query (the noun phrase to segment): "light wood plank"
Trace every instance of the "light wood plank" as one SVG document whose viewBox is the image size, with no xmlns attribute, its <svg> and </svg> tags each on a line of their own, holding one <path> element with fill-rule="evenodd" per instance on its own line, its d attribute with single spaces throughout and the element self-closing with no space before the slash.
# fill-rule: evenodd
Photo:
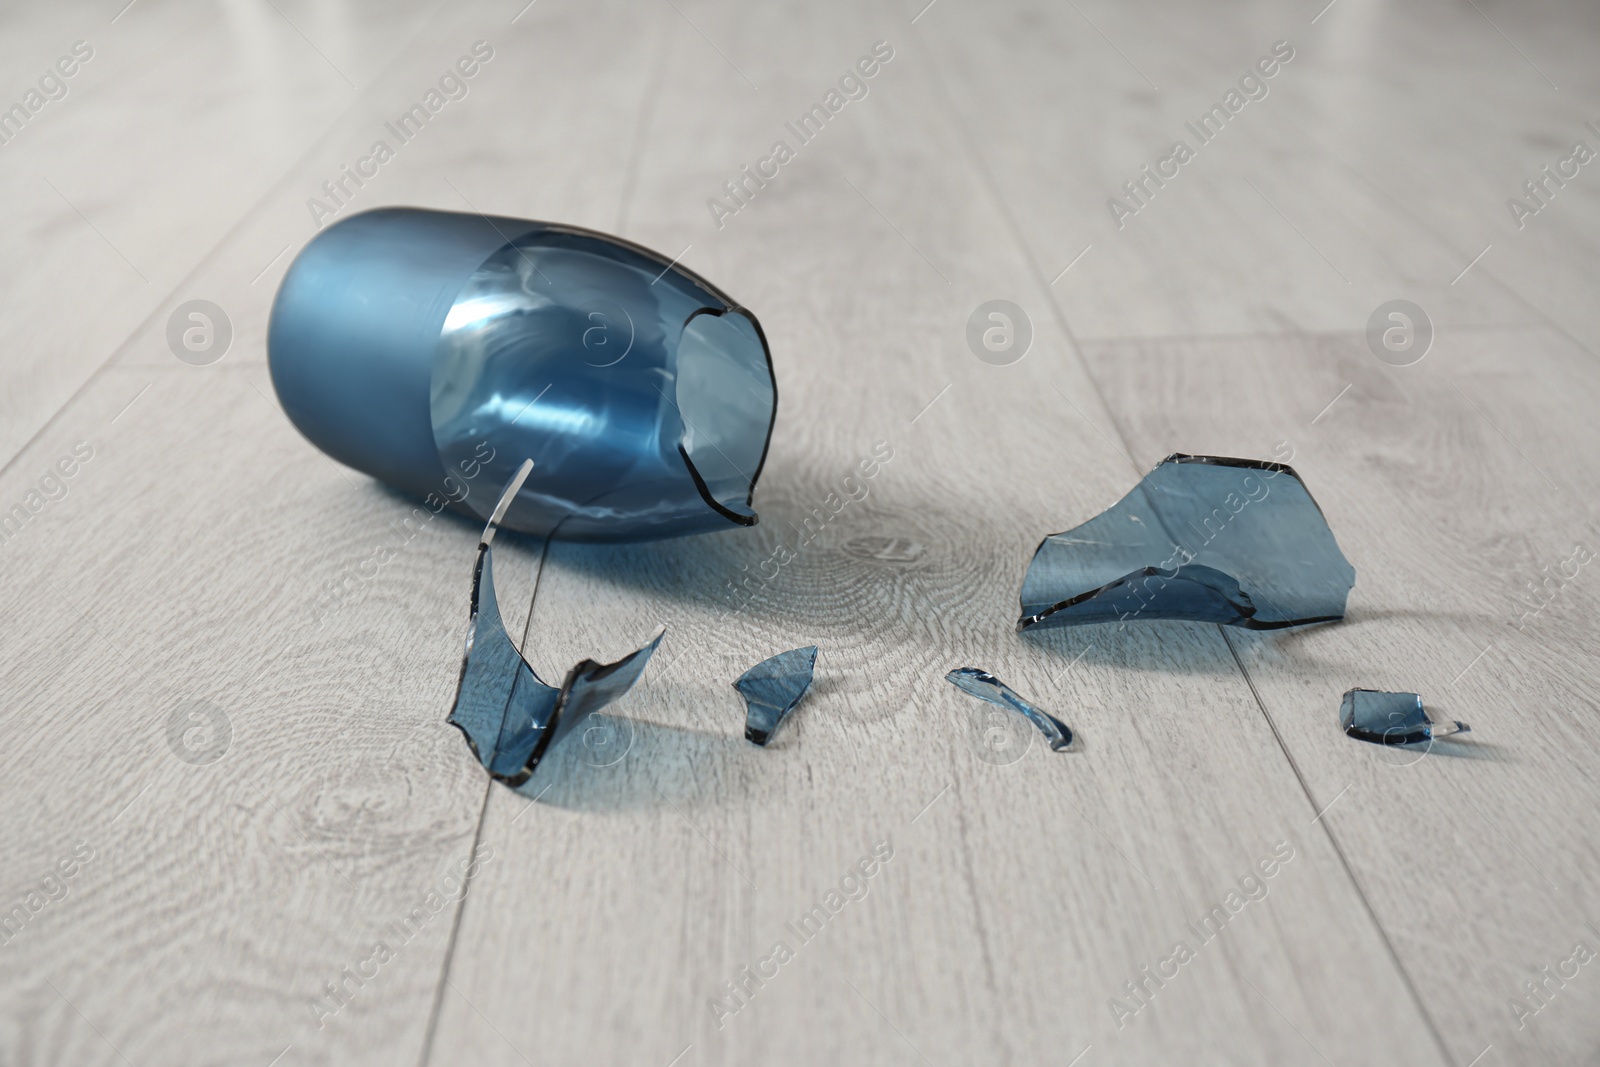
<svg viewBox="0 0 1600 1067">
<path fill-rule="evenodd" d="M 1393 5 L 1341 0 L 1312 25 L 1325 2 L 1299 5 L 1256 3 L 1174 9 L 1164 4 L 937 4 L 917 23 L 917 40 L 932 48 L 951 88 L 946 106 L 962 116 L 1045 277 L 1054 278 L 1088 245 L 1093 248 L 1052 288 L 1080 338 L 1360 329 L 1378 304 L 1400 296 L 1418 302 L 1443 326 L 1557 320 L 1595 350 L 1600 336 L 1584 284 L 1600 212 L 1600 184 L 1585 170 L 1540 219 L 1519 234 L 1504 203 L 1559 147 L 1585 135 L 1586 105 L 1600 90 L 1591 56 L 1597 30 L 1594 13 L 1563 4 L 1526 5 L 1490 15 L 1564 87 L 1554 92 L 1472 5 L 1447 3 Z M 1296 54 L 1209 144 L 1186 130 L 1282 38 Z M 1119 229 L 1106 203 L 1183 139 L 1196 156 Z M 1495 248 L 1456 284 L 1451 282 L 1490 243 Z"/>
<path fill-rule="evenodd" d="M 1 90 L 8 108 L 80 40 L 91 58 L 74 66 L 63 97 L 45 104 L 0 150 L 0 218 L 8 237 L 0 253 L 0 277 L 12 312 L 0 319 L 0 345 L 7 354 L 0 398 L 0 465 L 10 461 L 142 321 L 161 331 L 173 306 L 194 296 L 216 299 L 218 290 L 184 285 L 192 269 L 416 33 L 426 13 L 423 3 L 345 5 L 336 12 L 293 4 L 180 5 L 142 2 L 135 5 L 78 3 L 7 7 L 0 15 L 0 60 L 10 76 Z"/>
<path fill-rule="evenodd" d="M 190 281 L 193 290 L 240 294 L 222 303 L 234 327 L 234 343 L 226 362 L 263 361 L 272 294 L 298 252 L 325 224 L 363 210 L 396 204 L 557 220 L 604 230 L 615 227 L 618 200 L 625 185 L 651 57 L 642 28 L 626 4 L 608 4 L 580 12 L 526 8 L 524 13 L 448 6 L 420 37 L 413 55 L 364 93 L 239 225 L 233 234 L 194 268 Z M 482 65 L 463 99 L 449 103 L 403 146 L 385 126 L 418 102 L 478 39 L 495 49 L 495 57 Z M 162 320 L 143 323 L 116 352 L 117 365 L 163 367 L 171 362 Z M 336 204 L 321 185 L 370 150 L 378 139 L 394 148 L 394 159 Z M 334 216 L 314 216 L 309 203 L 315 198 L 338 209 Z M 625 56 L 607 55 L 601 42 L 610 37 Z M 581 125 L 583 138 L 572 136 L 568 124 Z"/>
</svg>

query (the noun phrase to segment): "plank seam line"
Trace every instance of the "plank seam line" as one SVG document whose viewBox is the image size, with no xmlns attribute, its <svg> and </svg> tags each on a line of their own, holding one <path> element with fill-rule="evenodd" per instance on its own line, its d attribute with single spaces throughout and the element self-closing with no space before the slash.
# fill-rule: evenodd
<svg viewBox="0 0 1600 1067">
<path fill-rule="evenodd" d="M 1444 1063 L 1448 1065 L 1454 1062 L 1444 1037 L 1395 947 L 1331 827 L 1331 820 L 1322 818 L 1307 781 L 1289 749 L 1252 678 L 1224 627 L 1219 624 L 1217 628 L 1247 684 L 1255 702 L 1291 768 L 1323 832 L 1336 855 L 1394 966 L 1441 1053 Z"/>
<path fill-rule="evenodd" d="M 457 904 L 440 970 L 440 974 L 421 1047 L 418 1067 L 427 1067 L 431 1060 L 431 1053 L 441 1015 L 444 990 L 449 983 L 449 977 L 461 924 L 471 887 L 476 882 L 476 867 L 464 880 L 461 897 Z M 533 604 L 542 576 L 551 540 L 547 537 L 543 540 L 522 639 L 517 650 L 520 656 L 527 646 L 533 615 Z M 493 779 L 486 776 L 485 791 L 469 856 L 475 857 L 481 841 L 488 807 L 495 784 Z"/>
<path fill-rule="evenodd" d="M 619 193 L 618 216 L 618 234 L 622 233 L 621 226 L 632 214 L 633 202 L 638 196 L 637 174 L 642 170 L 647 127 L 653 123 L 657 108 L 650 98 L 660 96 L 660 85 L 665 82 L 674 47 L 665 16 L 657 13 L 656 62 L 652 71 L 647 74 L 642 89 L 643 98 L 638 110 L 623 188 Z M 548 557 L 553 536 L 547 536 L 541 553 L 539 571 L 529 605 L 521 652 L 527 645 L 545 563 Z"/>
<path fill-rule="evenodd" d="M 619 198 L 616 234 L 625 237 L 631 209 L 636 193 L 647 132 L 653 126 L 660 94 L 659 89 L 665 78 L 671 52 L 671 41 L 663 16 L 658 12 L 652 71 L 647 76 L 644 95 L 636 118 L 633 142 L 629 153 Z"/>
<path fill-rule="evenodd" d="M 456 906 L 440 972 L 421 1045 L 418 1067 L 426 1067 L 431 1058 L 431 1052 L 442 1008 L 443 993 L 447 985 L 451 962 L 470 888 L 476 878 L 477 867 L 472 867 L 465 879 L 461 897 Z M 475 857 L 481 841 L 489 799 L 494 786 L 493 778 L 486 778 L 483 797 L 469 856 Z"/>
<path fill-rule="evenodd" d="M 1048 281 L 1024 239 L 1016 220 L 990 172 L 974 149 L 966 123 L 957 116 L 956 105 L 942 77 L 943 62 L 935 62 L 936 69 L 930 79 L 946 107 L 941 113 L 955 134 L 970 173 L 977 177 L 1008 230 L 1013 247 L 1020 255 L 1029 273 L 1045 296 L 1052 316 L 1061 328 L 1068 343 L 1069 351 L 1092 388 L 1126 454 L 1130 454 L 1127 440 L 1082 354 L 1082 345 L 1058 304 Z M 938 59 L 938 54 L 933 45 L 924 43 L 929 53 Z"/>
<path fill-rule="evenodd" d="M 655 113 L 652 100 L 660 81 L 664 79 L 670 51 L 669 36 L 661 25 L 662 17 L 658 15 L 658 33 L 655 70 L 645 80 L 623 189 L 619 197 L 618 224 L 619 232 L 630 214 L 631 202 L 637 194 L 637 174 L 642 165 L 641 158 L 646 129 Z M 447 945 L 418 1067 L 428 1067 L 441 1015 L 444 989 L 448 985 L 461 923 L 472 881 L 464 886 L 462 898 L 458 906 Z M 547 535 L 543 540 L 523 633 L 517 651 L 525 660 L 543 572 L 549 556 L 552 538 Z M 485 793 L 473 846 L 474 856 L 481 837 L 494 784 L 491 780 Z"/>
</svg>

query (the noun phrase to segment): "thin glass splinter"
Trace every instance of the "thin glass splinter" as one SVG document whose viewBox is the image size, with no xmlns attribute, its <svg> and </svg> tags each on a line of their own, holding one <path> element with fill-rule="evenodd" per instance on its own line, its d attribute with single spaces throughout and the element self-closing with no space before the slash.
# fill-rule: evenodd
<svg viewBox="0 0 1600 1067">
<path fill-rule="evenodd" d="M 816 646 L 806 646 L 775 655 L 751 667 L 733 683 L 747 703 L 746 739 L 760 746 L 766 745 L 812 684 L 815 663 L 818 651 Z"/>
<path fill-rule="evenodd" d="M 1348 736 L 1367 742 L 1390 745 L 1415 744 L 1470 730 L 1465 723 L 1453 720 L 1435 721 L 1428 714 L 1419 694 L 1407 692 L 1391 692 L 1357 688 L 1346 692 L 1343 696 L 1341 707 L 1341 725 Z"/>
<path fill-rule="evenodd" d="M 1078 527 L 1046 537 L 1036 551 L 1023 583 L 1018 629 L 1161 619 L 1207 622 L 1266 630 L 1341 619 L 1355 578 L 1322 513 L 1294 470 L 1282 464 L 1241 459 L 1173 454 L 1159 464 L 1117 504 Z"/>
<path fill-rule="evenodd" d="M 1058 719 L 1033 705 L 991 674 L 973 667 L 965 667 L 950 671 L 945 677 L 947 681 L 964 691 L 989 703 L 1018 712 L 1031 721 L 1044 735 L 1052 751 L 1060 752 L 1069 748 L 1073 739 L 1072 731 Z"/>
<path fill-rule="evenodd" d="M 589 716 L 625 694 L 642 673 L 665 632 L 660 628 L 645 646 L 614 663 L 602 664 L 586 659 L 570 669 L 559 689 L 542 682 L 514 645 L 506 631 L 497 604 L 492 569 L 492 541 L 502 519 L 534 466 L 527 459 L 509 482 L 492 513 L 479 544 L 472 589 L 470 622 L 456 702 L 447 720 L 463 732 L 475 756 L 493 777 L 514 788 L 526 783 L 543 757 Z"/>
</svg>

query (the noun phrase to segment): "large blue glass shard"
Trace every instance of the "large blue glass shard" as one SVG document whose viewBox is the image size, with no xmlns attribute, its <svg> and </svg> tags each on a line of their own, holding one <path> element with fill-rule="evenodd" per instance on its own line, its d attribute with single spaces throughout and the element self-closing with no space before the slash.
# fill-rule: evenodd
<svg viewBox="0 0 1600 1067">
<path fill-rule="evenodd" d="M 473 583 L 469 630 L 456 701 L 447 721 L 462 730 L 475 756 L 495 778 L 515 788 L 528 781 L 542 758 L 588 716 L 625 694 L 642 673 L 665 631 L 659 629 L 648 644 L 613 664 L 602 664 L 586 659 L 571 669 L 558 689 L 541 681 L 513 644 L 504 626 L 494 590 L 492 540 L 507 508 L 530 473 L 533 463 L 526 460 L 504 491 L 480 541 Z"/>
<path fill-rule="evenodd" d="M 1345 692 L 1341 706 L 1341 725 L 1348 736 L 1368 742 L 1390 745 L 1416 744 L 1456 733 L 1469 731 L 1470 727 L 1458 720 L 1434 721 L 1427 713 L 1421 697 L 1416 693 L 1379 691 L 1358 688 Z"/>
<path fill-rule="evenodd" d="M 486 520 L 501 486 L 526 456 L 537 469 L 502 519 L 506 527 L 541 536 L 600 541 L 638 541 L 755 524 L 751 503 L 774 423 L 777 395 L 766 338 L 754 316 L 709 282 L 658 253 L 605 234 L 551 223 L 388 207 L 351 216 L 322 230 L 297 256 L 275 297 L 268 331 L 269 366 L 279 398 L 295 427 L 331 457 L 434 503 Z"/>
<path fill-rule="evenodd" d="M 747 703 L 746 739 L 764 747 L 811 686 L 818 651 L 816 646 L 807 646 L 775 655 L 751 667 L 733 683 Z"/>
<path fill-rule="evenodd" d="M 1039 546 L 1023 581 L 1018 629 L 1097 623 L 1168 619 L 1210 622 L 1264 630 L 1342 619 L 1354 576 L 1321 511 L 1294 470 L 1280 463 L 1176 454 L 1162 461 L 1116 505 L 1072 530 L 1047 537 Z"/>
<path fill-rule="evenodd" d="M 990 673 L 970 666 L 949 671 L 945 679 L 963 691 L 990 703 L 1020 713 L 1035 725 L 1045 737 L 1052 751 L 1063 751 L 1070 747 L 1073 737 L 1071 730 L 1058 719 L 1032 704 Z"/>
</svg>

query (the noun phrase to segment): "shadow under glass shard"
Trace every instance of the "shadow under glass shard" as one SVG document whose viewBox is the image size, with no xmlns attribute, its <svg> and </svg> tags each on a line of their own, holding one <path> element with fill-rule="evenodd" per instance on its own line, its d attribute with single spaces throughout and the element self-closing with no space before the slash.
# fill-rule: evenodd
<svg viewBox="0 0 1600 1067">
<path fill-rule="evenodd" d="M 472 591 L 470 622 L 456 700 L 447 721 L 461 730 L 476 757 L 492 776 L 514 788 L 528 781 L 544 755 L 592 714 L 624 695 L 639 678 L 665 632 L 663 626 L 644 647 L 611 664 L 586 659 L 570 669 L 559 689 L 541 681 L 507 634 L 494 592 L 492 542 L 497 526 L 533 467 L 527 460 L 508 484 L 480 539 Z"/>
<path fill-rule="evenodd" d="M 1209 622 L 1265 630 L 1342 619 L 1355 572 L 1342 553 L 1320 509 L 1292 468 L 1273 462 L 1175 454 L 1162 461 L 1116 505 L 1077 527 L 1045 538 L 1038 547 L 1023 582 L 1018 629 L 1159 619 Z"/>
</svg>

